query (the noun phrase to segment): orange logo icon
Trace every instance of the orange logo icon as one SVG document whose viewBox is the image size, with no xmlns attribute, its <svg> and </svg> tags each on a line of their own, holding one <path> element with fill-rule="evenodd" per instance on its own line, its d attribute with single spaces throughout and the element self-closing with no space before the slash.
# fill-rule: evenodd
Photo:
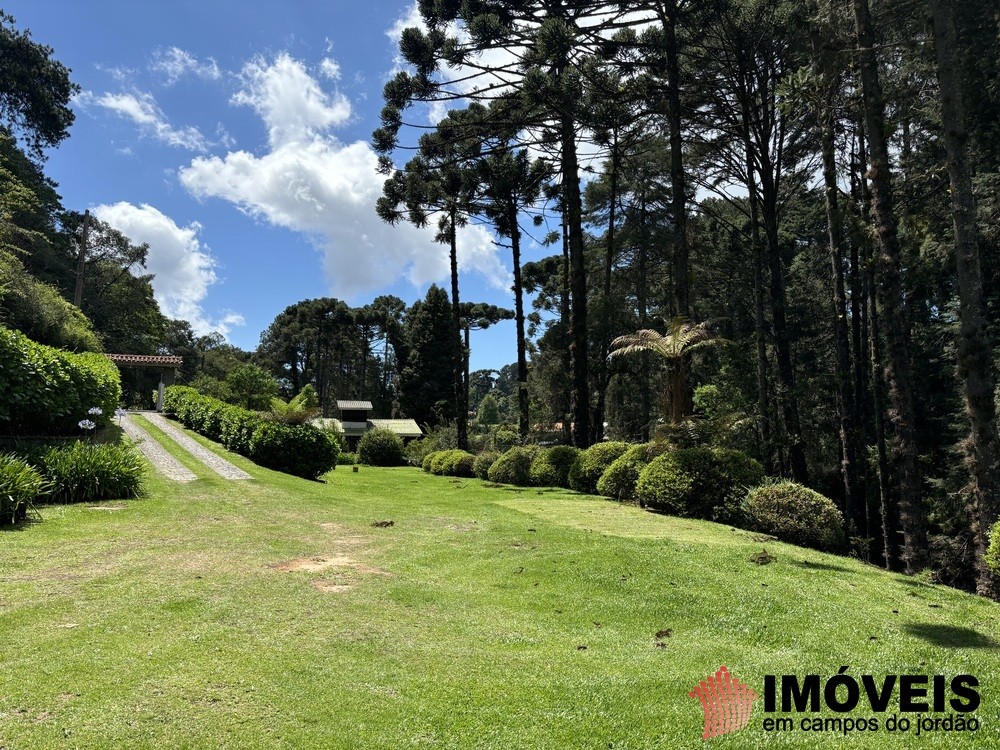
<svg viewBox="0 0 1000 750">
<path fill-rule="evenodd" d="M 749 723 L 753 702 L 758 696 L 747 684 L 732 676 L 724 664 L 715 674 L 702 681 L 689 693 L 689 697 L 700 699 L 704 715 L 704 739 L 730 734 L 743 728 Z"/>
</svg>

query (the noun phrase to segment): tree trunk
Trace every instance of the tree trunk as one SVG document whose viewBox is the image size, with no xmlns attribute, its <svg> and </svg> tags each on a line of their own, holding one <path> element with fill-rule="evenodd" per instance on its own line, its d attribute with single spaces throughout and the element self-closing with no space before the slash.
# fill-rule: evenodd
<svg viewBox="0 0 1000 750">
<path fill-rule="evenodd" d="M 994 597 L 998 594 L 994 577 L 984 561 L 990 532 L 997 520 L 1000 497 L 1000 474 L 995 399 L 996 381 L 987 327 L 976 220 L 976 208 L 967 154 L 965 114 L 956 62 L 956 35 L 951 0 L 931 0 L 938 65 L 942 122 L 951 190 L 960 317 L 957 357 L 958 373 L 965 386 L 965 404 L 971 430 L 967 444 L 973 502 L 973 525 L 977 546 L 977 593 Z"/>
<path fill-rule="evenodd" d="M 640 197 L 640 238 L 638 252 L 637 300 L 639 317 L 639 330 L 648 329 L 647 268 L 646 207 L 646 197 L 644 191 Z M 643 441 L 648 441 L 650 437 L 651 405 L 649 381 L 650 381 L 650 360 L 648 352 L 642 351 L 641 356 L 640 412 L 642 423 L 641 434 Z"/>
<path fill-rule="evenodd" d="M 611 153 L 610 180 L 610 197 L 607 242 L 604 268 L 601 331 L 601 355 L 598 376 L 598 392 L 594 418 L 592 442 L 599 442 L 603 440 L 607 390 L 610 383 L 610 368 L 608 357 L 610 348 L 612 321 L 613 317 L 611 299 L 616 227 L 616 211 L 618 195 L 618 137 L 616 129 L 613 134 Z"/>
<path fill-rule="evenodd" d="M 457 447 L 462 450 L 468 450 L 468 409 L 463 381 L 464 361 L 463 352 L 461 312 L 460 307 L 457 256 L 457 211 L 453 205 L 450 210 L 449 223 L 450 262 L 451 268 L 451 298 L 454 335 L 453 368 L 453 381 L 456 413 Z"/>
<path fill-rule="evenodd" d="M 766 242 L 766 257 L 769 271 L 772 326 L 777 364 L 777 393 L 783 424 L 789 444 L 788 449 L 791 473 L 795 481 L 804 484 L 808 482 L 808 472 L 797 401 L 796 387 L 787 328 L 783 265 L 778 234 L 778 195 L 770 167 L 761 168 L 762 215 Z"/>
<path fill-rule="evenodd" d="M 683 158 L 683 141 L 680 96 L 680 76 L 679 47 L 676 34 L 679 0 L 667 0 L 665 10 L 661 17 L 665 38 L 664 56 L 667 85 L 666 98 L 670 161 L 671 202 L 674 238 L 671 271 L 673 291 L 673 315 L 687 321 L 691 318 L 690 299 L 690 250 L 688 234 L 687 199 L 687 189 Z M 685 389 L 680 406 L 684 419 L 693 413 L 693 397 L 688 384 L 689 364 L 685 358 L 678 363 Z"/>
<path fill-rule="evenodd" d="M 572 388 L 570 383 L 572 367 L 572 359 L 570 349 L 570 259 L 568 221 L 565 210 L 563 209 L 562 221 L 563 251 L 562 282 L 560 292 L 560 317 L 563 328 L 564 346 L 562 352 L 562 364 L 567 386 L 562 394 L 562 439 L 565 444 L 570 444 L 572 440 Z"/>
<path fill-rule="evenodd" d="M 853 0 L 858 48 L 857 61 L 861 77 L 866 127 L 871 164 L 872 208 L 878 242 L 877 285 L 877 304 L 887 350 L 883 373 L 888 384 L 889 417 L 894 429 L 893 450 L 898 479 L 900 521 L 904 539 L 903 562 L 907 573 L 916 573 L 926 566 L 928 544 L 926 522 L 922 502 L 922 487 L 917 465 L 912 383 L 909 355 L 909 335 L 906 324 L 901 275 L 901 255 L 892 192 L 887 136 L 884 122 L 885 110 L 876 58 L 868 0 Z"/>
<path fill-rule="evenodd" d="M 678 10 L 678 0 L 667 0 L 665 11 L 661 19 L 665 36 L 665 62 L 667 85 L 667 116 L 669 137 L 671 197 L 674 238 L 674 252 L 672 262 L 673 290 L 673 306 L 675 315 L 687 320 L 690 316 L 689 255 L 686 206 L 687 192 L 683 161 L 683 147 L 680 96 L 680 69 L 676 31 Z"/>
<path fill-rule="evenodd" d="M 844 508 L 848 535 L 864 536 L 866 532 L 866 514 L 858 493 L 857 463 L 856 408 L 851 382 L 850 337 L 848 327 L 844 267 L 844 240 L 843 217 L 840 209 L 837 176 L 835 129 L 836 120 L 835 109 L 839 78 L 829 51 L 824 49 L 819 28 L 814 24 L 811 31 L 813 52 L 822 63 L 826 95 L 818 113 L 821 143 L 829 247 L 833 288 L 833 318 L 838 418 L 838 429 L 841 447 L 841 476 L 845 491 Z"/>
<path fill-rule="evenodd" d="M 753 271 L 755 314 L 755 335 L 757 355 L 758 415 L 758 424 L 761 440 L 761 454 L 765 471 L 769 474 L 773 474 L 775 470 L 771 421 L 771 405 L 768 378 L 767 337 L 767 324 L 766 320 L 763 257 L 763 251 L 760 235 L 759 210 L 759 196 L 756 185 L 754 160 L 747 119 L 743 116 L 743 136 L 747 170 L 748 201 L 750 208 L 750 219 L 751 251 L 753 255 Z"/>
<path fill-rule="evenodd" d="M 75 283 L 74 300 L 74 304 L 78 309 L 82 307 L 82 303 L 88 246 L 90 218 L 89 210 L 86 210 L 84 216 L 81 243 L 78 252 L 77 267 Z"/>
<path fill-rule="evenodd" d="M 588 367 L 587 290 L 582 223 L 581 196 L 575 136 L 576 132 L 574 121 L 568 112 L 563 112 L 561 126 L 563 207 L 566 215 L 570 269 L 571 302 L 570 313 L 570 349 L 572 368 L 572 386 L 571 403 L 573 444 L 581 449 L 590 445 L 590 415 Z"/>
<path fill-rule="evenodd" d="M 526 442 L 529 431 L 529 398 L 527 380 L 527 373 L 525 319 L 523 303 L 523 290 L 520 255 L 520 233 L 517 222 L 517 207 L 513 206 L 510 212 L 511 240 L 514 281 L 516 330 L 517 340 L 517 366 L 518 416 L 519 434 L 522 442 Z"/>
</svg>

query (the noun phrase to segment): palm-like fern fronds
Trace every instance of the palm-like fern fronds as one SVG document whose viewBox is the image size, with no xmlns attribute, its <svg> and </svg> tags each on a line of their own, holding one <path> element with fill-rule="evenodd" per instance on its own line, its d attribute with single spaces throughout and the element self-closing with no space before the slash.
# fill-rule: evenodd
<svg viewBox="0 0 1000 750">
<path fill-rule="evenodd" d="M 712 320 L 694 324 L 676 318 L 671 324 L 668 334 L 661 334 L 654 330 L 644 329 L 632 334 L 620 336 L 612 341 L 609 357 L 645 352 L 652 353 L 672 361 L 679 360 L 695 349 L 722 341 L 714 330 L 716 321 Z"/>
</svg>

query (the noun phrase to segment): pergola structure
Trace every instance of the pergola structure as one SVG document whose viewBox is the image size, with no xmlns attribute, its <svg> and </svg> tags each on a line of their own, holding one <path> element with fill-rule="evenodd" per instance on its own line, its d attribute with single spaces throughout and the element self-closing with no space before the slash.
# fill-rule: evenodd
<svg viewBox="0 0 1000 750">
<path fill-rule="evenodd" d="M 181 367 L 183 360 L 181 356 L 164 355 L 105 354 L 109 359 L 116 364 L 119 368 L 154 369 L 159 371 L 159 379 L 156 411 L 162 411 L 165 388 L 175 382 L 177 368 Z"/>
</svg>

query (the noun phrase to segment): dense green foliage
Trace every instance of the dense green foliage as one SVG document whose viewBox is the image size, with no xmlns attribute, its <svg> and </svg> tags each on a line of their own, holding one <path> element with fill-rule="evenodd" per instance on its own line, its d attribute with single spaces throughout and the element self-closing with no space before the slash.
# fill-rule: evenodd
<svg viewBox="0 0 1000 750">
<path fill-rule="evenodd" d="M 580 450 L 571 446 L 556 446 L 540 450 L 533 460 L 530 469 L 531 482 L 538 486 L 545 486 L 569 488 L 569 472 L 580 454 Z"/>
<path fill-rule="evenodd" d="M 1000 575 L 1000 521 L 993 526 L 990 535 L 990 543 L 988 552 L 986 558 L 986 563 L 995 574 Z"/>
<path fill-rule="evenodd" d="M 229 396 L 226 400 L 230 403 L 251 410 L 259 411 L 269 409 L 273 399 L 277 396 L 278 386 L 273 377 L 263 369 L 253 364 L 246 364 L 236 368 L 227 375 L 225 382 L 228 389 Z M 315 398 L 315 391 L 311 396 Z"/>
<path fill-rule="evenodd" d="M 0 327 L 0 434 L 69 434 L 81 431 L 80 420 L 91 420 L 98 428 L 108 424 L 119 404 L 121 391 L 118 369 L 103 355 L 90 352 L 76 354 L 35 343 L 21 333 Z M 99 409 L 100 413 L 93 413 L 91 409 Z"/>
<path fill-rule="evenodd" d="M 508 484 L 525 487 L 532 485 L 531 474 L 531 467 L 533 459 L 533 454 L 529 449 L 522 447 L 513 447 L 506 451 L 492 463 L 487 472 L 488 479 L 492 482 Z"/>
<path fill-rule="evenodd" d="M 24 519 L 27 511 L 48 489 L 45 481 L 39 472 L 20 456 L 10 453 L 1 453 L 0 458 L 0 525 L 14 522 Z"/>
<path fill-rule="evenodd" d="M 10 253 L 0 249 L 0 325 L 18 330 L 36 342 L 73 351 L 102 351 L 101 343 L 91 323 L 83 313 L 60 295 L 56 288 L 40 281 L 28 273 L 22 263 Z"/>
<path fill-rule="evenodd" d="M 600 495 L 623 502 L 635 499 L 636 484 L 642 470 L 654 456 L 652 452 L 655 446 L 642 444 L 630 447 L 627 451 L 613 461 L 603 473 L 597 483 L 597 491 Z"/>
<path fill-rule="evenodd" d="M 832 500 L 808 488 L 790 481 L 784 481 L 764 485 L 751 490 L 746 499 L 746 510 L 749 523 L 754 530 L 773 535 L 786 542 L 826 551 L 840 551 L 845 544 L 843 515 Z"/>
<path fill-rule="evenodd" d="M 375 466 L 400 466 L 406 464 L 403 442 L 399 435 L 389 430 L 381 429 L 372 429 L 365 433 L 361 438 L 358 444 L 357 452 L 359 463 Z"/>
<path fill-rule="evenodd" d="M 628 443 L 620 442 L 596 443 L 579 454 L 569 472 L 569 486 L 576 491 L 592 494 L 597 492 L 597 484 L 601 476 L 611 463 L 623 454 L 631 447 Z"/>
<path fill-rule="evenodd" d="M 37 469 L 49 484 L 50 488 L 44 499 L 48 502 L 60 503 L 89 502 L 102 500 L 135 498 L 145 494 L 146 462 L 132 446 L 123 444 L 97 444 L 75 441 L 66 445 L 53 447 L 32 457 Z"/>
<path fill-rule="evenodd" d="M 654 459 L 641 470 L 635 491 L 640 502 L 647 508 L 672 514 L 739 524 L 740 518 L 740 502 L 748 489 L 758 486 L 764 479 L 764 471 L 758 462 L 735 450 L 702 448 L 686 448 L 667 452 Z"/>
<path fill-rule="evenodd" d="M 310 425 L 285 424 L 272 421 L 261 414 L 244 409 L 201 394 L 192 388 L 183 386 L 172 386 L 165 391 L 164 412 L 175 417 L 187 427 L 266 467 L 314 480 L 337 465 L 338 443 L 335 435 Z"/>
<path fill-rule="evenodd" d="M 415 419 L 419 425 L 435 426 L 446 420 L 454 419 L 455 409 L 453 384 L 447 374 L 451 372 L 454 351 L 458 337 L 452 326 L 451 305 L 444 290 L 432 284 L 423 301 L 415 303 L 407 316 L 408 358 L 399 375 L 399 403 L 403 415 Z"/>
</svg>

